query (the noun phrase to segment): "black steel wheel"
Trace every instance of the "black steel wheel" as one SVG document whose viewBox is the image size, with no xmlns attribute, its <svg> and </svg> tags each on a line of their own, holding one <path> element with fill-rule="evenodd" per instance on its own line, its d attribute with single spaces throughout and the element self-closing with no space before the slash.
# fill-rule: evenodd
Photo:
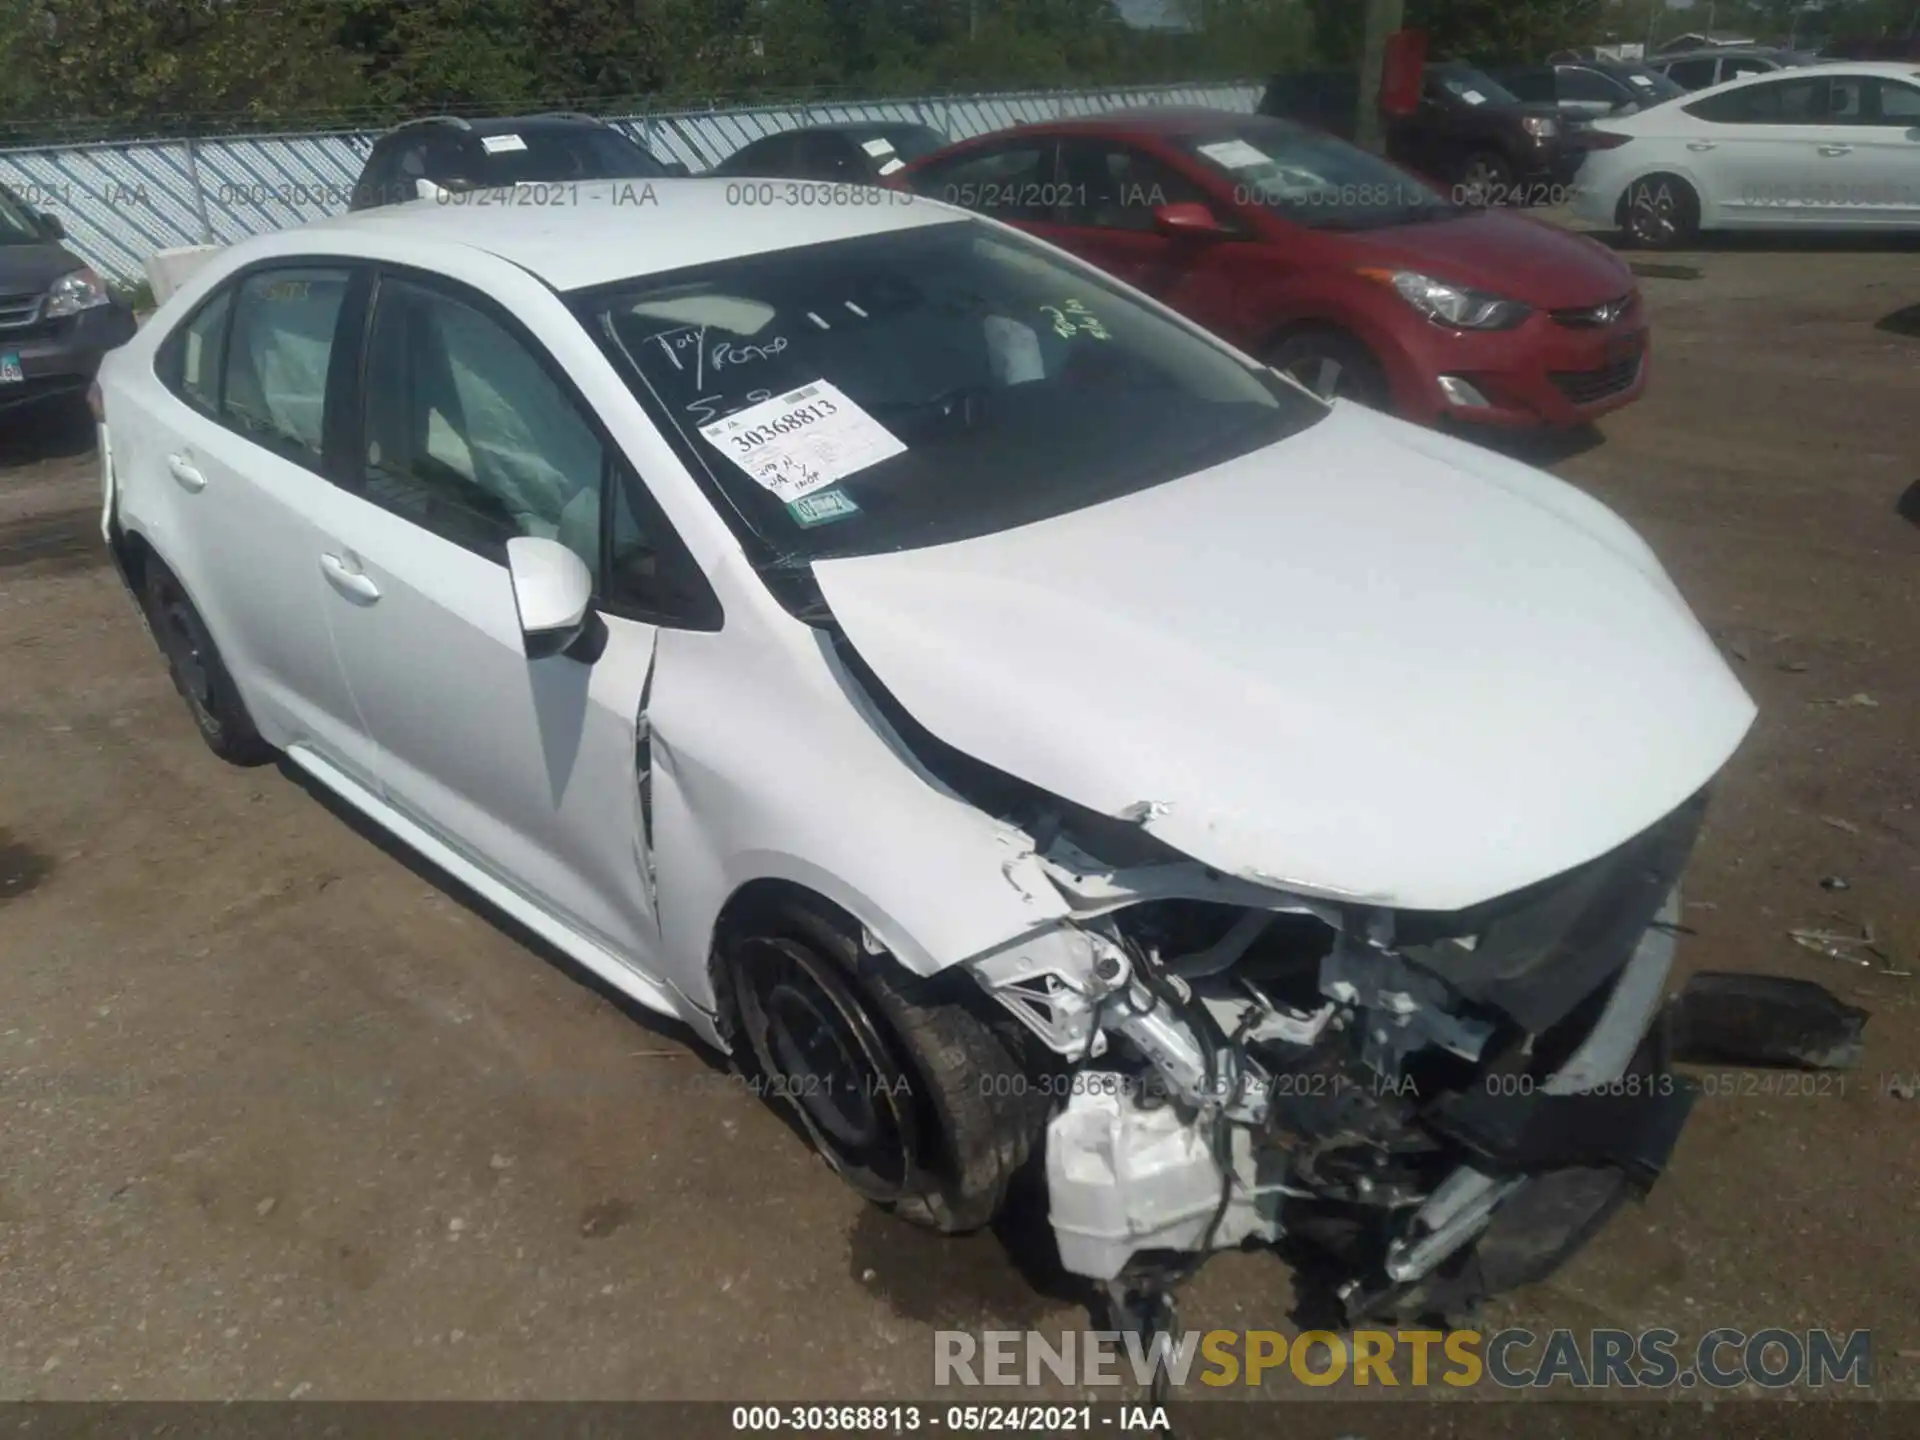
<svg viewBox="0 0 1920 1440">
<path fill-rule="evenodd" d="M 150 628 L 168 664 L 170 676 L 209 748 L 220 758 L 245 767 L 272 761 L 276 752 L 259 735 L 204 621 L 174 576 L 155 561 L 145 577 L 145 600 Z"/>
<path fill-rule="evenodd" d="M 787 1106 L 824 1160 L 858 1192 L 913 1223 L 952 1234 L 988 1225 L 1002 1209 L 1012 1182 L 1040 1141 L 1053 1102 L 1027 1034 L 965 975 L 912 976 L 889 955 L 871 953 L 860 944 L 858 928 L 824 904 L 793 902 L 766 911 L 722 939 L 722 1014 L 737 1058 L 769 1100 Z"/>
</svg>

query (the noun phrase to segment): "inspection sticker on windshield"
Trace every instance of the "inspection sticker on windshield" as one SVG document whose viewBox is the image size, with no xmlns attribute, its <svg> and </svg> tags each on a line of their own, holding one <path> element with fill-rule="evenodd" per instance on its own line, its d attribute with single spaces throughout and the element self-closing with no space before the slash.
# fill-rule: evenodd
<svg viewBox="0 0 1920 1440">
<path fill-rule="evenodd" d="M 1650 90 L 1654 88 L 1654 82 L 1650 77 L 1631 73 L 1628 78 L 1637 87 Z"/>
<path fill-rule="evenodd" d="M 784 502 L 791 502 L 907 450 L 900 440 L 824 378 L 701 427 L 701 435 L 724 452 L 758 484 Z"/>
<path fill-rule="evenodd" d="M 1467 89 L 1460 92 L 1461 98 L 1470 104 L 1476 106 L 1486 103 L 1486 95 L 1474 89 Z"/>
<path fill-rule="evenodd" d="M 1237 138 L 1231 140 L 1206 144 L 1198 146 L 1199 153 L 1228 169 L 1241 169 L 1258 167 L 1270 163 L 1270 157 L 1248 142 Z"/>
<path fill-rule="evenodd" d="M 501 134 L 482 137 L 481 142 L 484 151 L 488 154 L 525 151 L 528 147 L 523 139 L 518 134 Z"/>
<path fill-rule="evenodd" d="M 788 503 L 788 512 L 802 528 L 810 528 L 825 523 L 853 516 L 859 513 L 859 507 L 839 488 L 830 488 L 802 496 Z"/>
<path fill-rule="evenodd" d="M 876 158 L 894 153 L 895 148 L 892 142 L 883 137 L 877 137 L 863 142 L 861 148 L 869 155 Z"/>
</svg>

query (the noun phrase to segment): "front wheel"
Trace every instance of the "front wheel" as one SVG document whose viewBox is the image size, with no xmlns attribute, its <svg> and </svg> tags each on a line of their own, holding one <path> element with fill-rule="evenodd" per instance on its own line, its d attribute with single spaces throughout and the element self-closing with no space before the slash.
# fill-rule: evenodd
<svg viewBox="0 0 1920 1440">
<path fill-rule="evenodd" d="M 997 1016 L 965 975 L 912 978 L 888 956 L 868 954 L 842 923 L 796 903 L 728 944 L 726 953 L 738 1032 L 767 1097 L 788 1107 L 824 1160 L 856 1191 L 909 1221 L 949 1234 L 977 1229 L 996 1218 L 1013 1179 L 1040 1140 L 1051 1105 L 1030 1069 L 1030 1049 L 1012 1016 Z"/>
<path fill-rule="evenodd" d="M 1390 391 L 1384 371 L 1372 353 L 1359 341 L 1338 331 L 1302 331 L 1282 340 L 1268 355 L 1268 364 L 1304 386 L 1322 400 L 1345 399 L 1382 411 L 1392 409 Z"/>
</svg>

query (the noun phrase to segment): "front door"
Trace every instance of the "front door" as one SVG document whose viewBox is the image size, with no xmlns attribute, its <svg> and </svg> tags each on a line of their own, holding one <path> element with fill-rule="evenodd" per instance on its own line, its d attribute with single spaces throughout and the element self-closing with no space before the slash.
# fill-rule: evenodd
<svg viewBox="0 0 1920 1440">
<path fill-rule="evenodd" d="M 1233 267 L 1222 263 L 1221 247 L 1238 243 L 1223 236 L 1179 236 L 1163 233 L 1156 225 L 1154 210 L 1166 204 L 1199 203 L 1219 216 L 1223 210 L 1200 185 L 1158 157 L 1123 141 L 1091 138 L 1065 138 L 1060 147 L 1060 203 L 1044 221 L 1030 226 L 1039 234 L 1223 336 L 1244 341 L 1232 280 Z"/>
<path fill-rule="evenodd" d="M 658 975 L 658 931 L 647 874 L 636 770 L 639 713 L 655 650 L 655 626 L 609 615 L 599 654 L 526 658 L 504 548 L 513 535 L 545 535 L 573 548 L 602 579 L 602 506 L 622 468 L 582 403 L 531 340 L 479 297 L 440 282 L 383 276 L 376 289 L 367 339 L 357 493 L 343 490 L 322 519 L 328 619 L 353 693 L 379 757 L 387 801 L 507 885 L 646 974 Z"/>
</svg>

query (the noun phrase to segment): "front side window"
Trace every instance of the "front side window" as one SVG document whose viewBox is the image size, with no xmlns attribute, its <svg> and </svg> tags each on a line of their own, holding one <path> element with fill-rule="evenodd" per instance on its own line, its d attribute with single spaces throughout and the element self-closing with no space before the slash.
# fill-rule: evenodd
<svg viewBox="0 0 1920 1440">
<path fill-rule="evenodd" d="M 1877 88 L 1877 105 L 1873 112 L 1880 124 L 1910 127 L 1920 126 L 1920 87 L 1884 79 L 1867 82 Z"/>
<path fill-rule="evenodd" d="M 1004 221 L 1045 221 L 1059 199 L 1053 180 L 1053 140 L 1037 138 L 967 153 L 918 173 L 913 188 L 925 196 L 985 213 Z"/>
<path fill-rule="evenodd" d="M 240 281 L 235 298 L 220 411 L 223 422 L 266 447 L 314 469 L 320 468 L 327 378 L 340 311 L 350 278 L 345 269 L 287 268 L 254 272 Z"/>
<path fill-rule="evenodd" d="M 364 395 L 365 497 L 455 543 L 502 561 L 507 540 L 517 535 L 553 538 L 573 549 L 598 575 L 601 487 L 606 457 L 599 437 L 561 385 L 516 335 L 475 307 L 433 289 L 389 277 L 379 284 L 368 341 Z"/>
<path fill-rule="evenodd" d="M 1174 141 L 1203 165 L 1231 180 L 1238 203 L 1265 207 L 1299 225 L 1325 230 L 1365 230 L 1445 218 L 1460 214 L 1462 210 L 1415 176 L 1354 145 L 1318 131 L 1284 121 L 1249 116 Z"/>
<path fill-rule="evenodd" d="M 960 220 L 722 262 L 599 291 L 574 303 L 641 399 L 678 440 L 722 513 L 754 554 L 794 565 L 826 555 L 877 553 L 985 534 L 1097 504 L 1246 455 L 1315 422 L 1327 412 L 1317 401 L 1032 242 Z"/>
<path fill-rule="evenodd" d="M 1718 62 L 1710 57 L 1675 62 L 1665 70 L 1668 77 L 1684 88 L 1690 90 L 1703 88 L 1713 83 Z"/>
<path fill-rule="evenodd" d="M 1154 210 L 1163 205 L 1187 202 L 1205 203 L 1206 196 L 1195 184 L 1158 159 L 1131 146 L 1106 141 L 1070 139 L 1062 142 L 1059 159 L 1063 195 L 1059 221 L 1071 226 L 1148 232 L 1154 228 Z"/>
</svg>

